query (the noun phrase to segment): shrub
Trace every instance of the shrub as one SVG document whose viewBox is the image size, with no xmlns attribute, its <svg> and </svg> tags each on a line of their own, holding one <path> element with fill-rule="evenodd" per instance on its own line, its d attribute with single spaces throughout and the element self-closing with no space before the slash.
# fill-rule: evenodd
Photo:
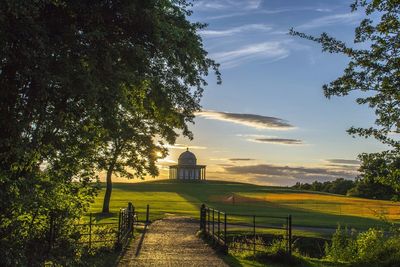
<svg viewBox="0 0 400 267">
<path fill-rule="evenodd" d="M 356 266 L 359 265 L 378 266 L 383 267 L 399 266 L 400 260 L 400 241 L 398 232 L 392 230 L 387 232 L 379 229 L 371 228 L 365 232 L 357 233 L 354 231 L 350 231 L 346 228 L 343 229 L 339 226 L 332 238 L 332 242 L 329 246 L 328 243 L 325 248 L 326 255 L 326 259 L 335 262 L 346 262 Z"/>
<path fill-rule="evenodd" d="M 339 225 L 335 233 L 332 238 L 332 242 L 330 245 L 326 244 L 325 247 L 326 259 L 337 262 L 343 261 L 347 261 L 349 262 L 353 261 L 355 254 L 356 233 L 354 230 L 350 230 L 346 227 L 342 229 L 340 225 Z"/>
</svg>

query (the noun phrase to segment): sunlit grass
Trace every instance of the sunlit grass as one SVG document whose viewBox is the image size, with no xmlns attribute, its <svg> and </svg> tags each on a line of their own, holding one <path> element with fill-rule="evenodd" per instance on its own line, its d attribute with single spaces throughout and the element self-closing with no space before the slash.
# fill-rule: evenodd
<svg viewBox="0 0 400 267">
<path fill-rule="evenodd" d="M 400 204 L 391 201 L 375 200 L 326 194 L 306 193 L 293 193 L 287 192 L 285 193 L 239 193 L 239 195 L 252 198 L 293 208 L 314 211 L 331 214 L 342 215 L 347 215 L 371 218 L 383 217 L 389 220 L 396 221 L 400 220 Z"/>
<path fill-rule="evenodd" d="M 160 219 L 169 213 L 180 215 L 193 216 L 197 215 L 198 211 L 198 207 L 189 202 L 183 197 L 176 193 L 170 192 L 134 192 L 134 185 L 132 185 L 132 191 L 119 188 L 117 184 L 113 190 L 112 195 L 112 200 L 110 204 L 110 211 L 114 216 L 107 218 L 107 221 L 117 221 L 118 219 L 117 215 L 120 209 L 127 206 L 128 202 L 132 202 L 135 207 L 139 217 L 139 220 L 145 220 L 147 204 L 149 204 L 150 216 L 150 220 Z M 104 195 L 104 191 L 102 191 L 96 198 L 90 209 L 90 212 L 95 213 L 101 212 Z"/>
<path fill-rule="evenodd" d="M 139 213 L 139 219 L 144 221 L 145 217 L 146 204 L 150 205 L 150 220 L 162 218 L 167 214 L 181 215 L 199 218 L 199 206 L 203 203 L 227 213 L 229 221 L 236 221 L 240 220 L 248 223 L 252 223 L 252 217 L 239 217 L 232 214 L 239 214 L 273 216 L 279 216 L 284 217 L 291 214 L 293 219 L 293 225 L 300 227 L 315 227 L 336 228 L 338 224 L 345 225 L 359 229 L 363 229 L 384 224 L 379 219 L 379 215 L 382 211 L 387 213 L 389 220 L 399 220 L 399 210 L 397 204 L 389 201 L 370 200 L 358 198 L 351 198 L 337 195 L 313 193 L 280 187 L 259 186 L 248 184 L 217 181 L 195 182 L 181 182 L 173 180 L 160 180 L 151 182 L 128 184 L 114 184 L 111 201 L 111 215 L 105 216 L 101 214 L 101 210 L 104 193 L 103 189 L 92 205 L 90 210 L 98 221 L 117 221 L 119 209 L 127 206 L 127 202 L 132 202 Z M 257 224 L 284 226 L 286 220 L 257 217 Z"/>
</svg>

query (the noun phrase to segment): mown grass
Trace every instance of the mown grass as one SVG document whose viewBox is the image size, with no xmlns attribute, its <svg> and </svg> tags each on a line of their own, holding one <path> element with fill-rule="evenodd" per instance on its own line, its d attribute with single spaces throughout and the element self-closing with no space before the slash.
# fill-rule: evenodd
<svg viewBox="0 0 400 267">
<path fill-rule="evenodd" d="M 184 182 L 172 180 L 161 180 L 149 182 L 137 183 L 114 183 L 110 206 L 112 214 L 106 215 L 101 213 L 104 194 L 104 189 L 100 193 L 91 206 L 90 211 L 97 222 L 117 222 L 119 209 L 127 206 L 127 202 L 132 202 L 139 214 L 139 220 L 145 220 L 146 205 L 150 204 L 150 220 L 160 219 L 168 214 L 184 215 L 198 218 L 200 205 L 204 204 L 228 213 L 229 235 L 233 235 L 235 231 L 242 234 L 247 230 L 239 227 L 235 229 L 234 222 L 251 222 L 253 218 L 234 215 L 239 214 L 273 216 L 283 216 L 292 215 L 294 240 L 299 239 L 296 246 L 307 245 L 307 237 L 311 243 L 316 238 L 326 240 L 331 236 L 331 231 L 324 232 L 325 228 L 336 228 L 338 224 L 361 230 L 384 225 L 380 218 L 383 214 L 389 221 L 397 223 L 400 219 L 400 207 L 395 203 L 388 201 L 371 200 L 321 193 L 316 193 L 280 187 L 257 186 L 249 184 L 217 181 L 195 182 Z M 272 259 L 260 257 L 254 258 L 247 253 L 236 252 L 221 257 L 231 266 L 338 266 L 327 261 L 313 258 L 308 258 L 303 255 L 296 256 L 296 264 L 292 265 Z M 257 225 L 284 225 L 285 220 L 257 217 L 256 221 Z M 257 229 L 257 235 L 283 234 L 283 231 L 267 229 Z"/>
<path fill-rule="evenodd" d="M 381 200 L 374 200 L 359 198 L 355 198 L 331 194 L 320 194 L 300 192 L 298 193 L 276 192 L 278 193 L 253 193 L 249 194 L 245 193 L 238 193 L 242 196 L 282 205 L 293 208 L 314 211 L 331 214 L 340 215 L 348 215 L 361 217 L 374 218 L 382 216 L 390 220 L 399 221 L 400 219 L 400 213 L 399 204 L 391 201 Z"/>
<path fill-rule="evenodd" d="M 379 212 L 374 213 L 374 210 L 381 210 L 385 207 L 389 207 L 388 218 L 395 222 L 399 222 L 400 207 L 389 201 L 371 200 L 327 194 L 316 193 L 293 190 L 289 188 L 261 186 L 249 184 L 217 181 L 195 182 L 184 182 L 173 180 L 160 180 L 151 182 L 135 183 L 126 183 L 114 184 L 110 208 L 112 213 L 111 215 L 104 217 L 101 212 L 104 190 L 102 190 L 91 207 L 90 211 L 95 214 L 98 221 L 117 221 L 119 208 L 126 206 L 128 202 L 132 202 L 139 213 L 139 219 L 144 219 L 146 205 L 150 204 L 150 220 L 161 218 L 169 213 L 188 216 L 199 217 L 199 206 L 203 203 L 220 210 L 227 212 L 230 220 L 243 220 L 244 217 L 230 216 L 228 214 L 239 214 L 277 216 L 283 216 L 292 215 L 294 226 L 298 226 L 336 228 L 338 224 L 345 225 L 359 229 L 364 229 L 383 224 L 379 218 Z M 283 221 L 265 218 L 258 218 L 256 223 L 279 224 Z"/>
</svg>

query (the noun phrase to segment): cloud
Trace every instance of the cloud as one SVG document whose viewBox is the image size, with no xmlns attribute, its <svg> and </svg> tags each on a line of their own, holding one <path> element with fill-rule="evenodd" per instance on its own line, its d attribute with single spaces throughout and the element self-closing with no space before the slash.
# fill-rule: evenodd
<svg viewBox="0 0 400 267">
<path fill-rule="evenodd" d="M 304 144 L 302 140 L 295 139 L 281 138 L 255 138 L 253 139 L 248 139 L 249 141 L 261 143 L 266 143 L 282 145 L 302 145 Z"/>
<path fill-rule="evenodd" d="M 209 158 L 209 160 L 214 161 L 225 161 L 229 159 L 225 158 Z"/>
<path fill-rule="evenodd" d="M 227 167 L 236 166 L 232 164 L 222 163 L 220 164 L 216 164 L 219 166 L 223 167 Z"/>
<path fill-rule="evenodd" d="M 271 41 L 253 44 L 252 44 L 238 48 L 234 50 L 227 51 L 215 53 L 209 56 L 217 61 L 223 67 L 227 68 L 231 68 L 237 66 L 246 61 L 253 59 L 267 59 L 272 62 L 283 59 L 289 56 L 290 52 L 288 48 L 284 46 L 289 42 L 287 41 Z"/>
<path fill-rule="evenodd" d="M 294 128 L 294 126 L 290 124 L 286 121 L 280 118 L 251 114 L 233 113 L 214 111 L 203 111 L 195 114 L 198 116 L 210 119 L 230 122 L 251 127 L 259 129 L 266 129 L 285 130 Z"/>
<path fill-rule="evenodd" d="M 316 8 L 315 11 L 320 12 L 332 12 L 332 9 L 328 8 Z"/>
<path fill-rule="evenodd" d="M 161 159 L 158 159 L 157 162 L 161 165 L 166 165 L 175 164 L 178 162 L 176 161 L 171 159 L 165 158 Z"/>
<path fill-rule="evenodd" d="M 314 167 L 302 167 L 284 166 L 268 164 L 260 164 L 256 165 L 234 166 L 228 166 L 223 168 L 229 173 L 242 175 L 247 176 L 253 176 L 261 179 L 265 179 L 265 182 L 268 182 L 268 179 L 273 179 L 276 181 L 282 179 L 286 181 L 291 178 L 293 184 L 298 181 L 305 181 L 310 182 L 316 180 L 325 180 L 323 181 L 332 180 L 338 178 L 342 178 L 351 179 L 358 175 L 356 171 L 352 170 L 332 168 Z"/>
<path fill-rule="evenodd" d="M 252 9 L 239 12 L 230 12 L 225 14 L 206 17 L 206 20 L 215 20 L 229 18 L 241 16 L 245 16 L 251 14 L 255 14 L 253 15 L 259 14 L 272 15 L 276 14 L 292 12 L 307 11 L 313 11 L 321 13 L 324 12 L 332 12 L 332 9 L 326 8 L 316 8 L 311 6 L 309 7 L 295 7 L 291 8 L 269 9 Z"/>
<path fill-rule="evenodd" d="M 231 28 L 223 30 L 203 30 L 199 31 L 200 34 L 207 37 L 224 37 L 229 36 L 240 33 L 245 33 L 253 31 L 269 31 L 273 28 L 271 26 L 264 24 L 247 24 L 249 25 L 245 25 Z"/>
<path fill-rule="evenodd" d="M 252 161 L 256 159 L 248 158 L 230 158 L 229 160 L 234 162 L 239 161 Z"/>
<path fill-rule="evenodd" d="M 168 144 L 164 146 L 167 148 L 172 149 L 186 150 L 187 148 L 192 149 L 199 149 L 203 150 L 208 148 L 204 146 L 195 146 L 183 144 L 179 144 L 171 145 Z"/>
<path fill-rule="evenodd" d="M 306 23 L 301 25 L 296 28 L 298 30 L 303 30 L 316 28 L 327 27 L 334 25 L 345 24 L 352 24 L 356 23 L 360 21 L 360 13 L 354 12 L 351 13 L 337 14 L 322 17 L 314 19 Z"/>
<path fill-rule="evenodd" d="M 270 136 L 251 134 L 238 134 L 237 136 L 241 137 L 245 137 L 247 141 L 259 143 L 267 143 L 281 145 L 304 145 L 303 141 L 299 139 L 283 138 L 278 137 L 274 136 Z"/>
<path fill-rule="evenodd" d="M 206 11 L 215 10 L 215 11 L 231 9 L 238 10 L 253 10 L 259 8 L 260 4 L 261 4 L 261 0 L 239 0 L 241 1 L 233 0 L 202 0 L 194 3 L 194 9 L 199 10 L 204 10 Z"/>
<path fill-rule="evenodd" d="M 356 166 L 360 165 L 361 162 L 358 160 L 341 159 L 327 159 L 326 161 L 333 164 L 348 165 L 358 165 Z"/>
</svg>

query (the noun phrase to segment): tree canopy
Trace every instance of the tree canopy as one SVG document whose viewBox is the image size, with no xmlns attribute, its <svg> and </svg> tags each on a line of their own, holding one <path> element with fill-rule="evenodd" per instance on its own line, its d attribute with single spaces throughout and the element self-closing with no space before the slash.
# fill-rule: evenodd
<svg viewBox="0 0 400 267">
<path fill-rule="evenodd" d="M 291 30 L 291 34 L 299 36 L 320 43 L 324 52 L 335 53 L 340 53 L 348 56 L 350 60 L 344 71 L 343 75 L 330 83 L 322 86 L 326 97 L 339 96 L 344 96 L 353 91 L 369 92 L 366 97 L 360 97 L 356 100 L 358 104 L 366 104 L 371 108 L 373 108 L 377 117 L 375 123 L 378 127 L 365 129 L 352 127 L 348 132 L 352 134 L 358 134 L 362 136 L 374 136 L 383 142 L 391 145 L 398 149 L 399 147 L 399 142 L 388 136 L 389 133 L 398 132 L 400 125 L 400 106 L 399 108 L 400 94 L 399 90 L 400 84 L 400 56 L 398 51 L 400 47 L 400 22 L 399 18 L 400 6 L 399 1 L 383 0 L 374 1 L 358 0 L 352 4 L 352 13 L 360 8 L 364 8 L 367 18 L 363 19 L 355 31 L 355 36 L 354 43 L 364 43 L 369 49 L 359 49 L 350 47 L 343 42 L 336 39 L 330 36 L 326 33 L 322 33 L 319 37 L 315 37 Z M 377 22 L 370 18 L 372 14 L 378 15 L 380 15 L 380 20 Z"/>
<path fill-rule="evenodd" d="M 57 1 L 53 0 L 19 1 L 4 0 L 0 4 L 0 86 L 1 90 L 0 107 L 0 207 L 1 265 L 37 265 L 49 258 L 63 265 L 74 260 L 75 254 L 71 223 L 85 211 L 96 190 L 92 183 L 97 167 L 102 168 L 106 154 L 122 145 L 119 140 L 127 133 L 133 141 L 129 151 L 134 151 L 136 173 L 147 171 L 154 173 L 154 150 L 160 147 L 157 141 L 173 143 L 179 132 L 191 137 L 187 124 L 193 120 L 194 114 L 200 107 L 199 101 L 206 83 L 204 78 L 212 69 L 219 79 L 218 65 L 208 58 L 197 30 L 206 25 L 188 21 L 190 4 L 184 0 L 114 1 Z M 63 244 L 64 248 L 50 252 L 47 243 L 50 217 L 58 226 L 54 244 Z"/>
<path fill-rule="evenodd" d="M 330 83 L 323 86 L 325 96 L 329 98 L 333 96 L 345 96 L 354 91 L 363 92 L 364 96 L 357 98 L 356 103 L 364 104 L 373 109 L 376 115 L 375 126 L 367 128 L 352 127 L 347 131 L 351 134 L 366 137 L 374 137 L 391 148 L 387 151 L 373 154 L 374 157 L 382 159 L 388 163 L 387 167 L 393 167 L 389 176 L 381 177 L 382 182 L 398 187 L 400 183 L 400 173 L 397 165 L 389 162 L 397 161 L 400 156 L 400 142 L 398 136 L 400 129 L 400 51 L 400 2 L 396 0 L 355 0 L 351 6 L 352 13 L 358 10 L 364 11 L 365 17 L 355 31 L 354 44 L 362 44 L 361 48 L 351 47 L 343 42 L 323 33 L 318 37 L 311 36 L 294 30 L 289 31 L 292 35 L 299 36 L 320 43 L 324 52 L 345 54 L 350 60 L 342 75 Z M 371 158 L 366 154 L 362 154 L 359 158 L 363 161 Z M 361 167 L 362 172 L 366 169 Z"/>
</svg>

